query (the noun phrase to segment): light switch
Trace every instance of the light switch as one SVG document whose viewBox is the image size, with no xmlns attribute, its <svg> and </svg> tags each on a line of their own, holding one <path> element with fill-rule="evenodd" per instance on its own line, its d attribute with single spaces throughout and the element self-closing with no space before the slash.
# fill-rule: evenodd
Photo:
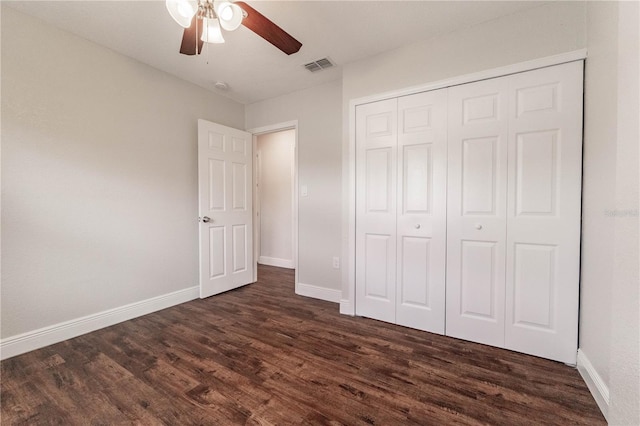
<svg viewBox="0 0 640 426">
<path fill-rule="evenodd" d="M 332 265 L 334 269 L 339 269 L 340 267 L 340 258 L 338 257 L 333 257 L 332 261 Z"/>
<path fill-rule="evenodd" d="M 306 197 L 308 194 L 308 189 L 306 185 L 301 185 L 300 190 L 301 195 L 302 197 Z"/>
</svg>

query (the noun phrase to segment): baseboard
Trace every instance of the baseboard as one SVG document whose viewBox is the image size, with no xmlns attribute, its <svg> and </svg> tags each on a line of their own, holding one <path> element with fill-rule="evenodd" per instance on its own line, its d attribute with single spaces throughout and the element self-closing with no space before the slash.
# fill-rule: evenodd
<svg viewBox="0 0 640 426">
<path fill-rule="evenodd" d="M 199 297 L 199 287 L 195 286 L 112 309 L 64 322 L 0 340 L 0 359 L 5 359 L 69 339 L 106 327 L 176 305 L 190 301 Z"/>
<path fill-rule="evenodd" d="M 286 268 L 291 269 L 295 269 L 294 265 L 293 260 L 282 259 L 263 256 L 259 256 L 258 263 L 265 265 Z"/>
<path fill-rule="evenodd" d="M 336 303 L 340 303 L 341 295 L 342 294 L 340 290 L 331 289 L 303 283 L 296 283 L 295 288 L 295 293 L 299 295 L 323 300 Z"/>
<path fill-rule="evenodd" d="M 577 357 L 577 368 L 583 379 L 587 385 L 591 393 L 604 416 L 608 422 L 609 400 L 609 389 L 600 376 L 583 351 L 579 349 Z"/>
<path fill-rule="evenodd" d="M 355 316 L 355 313 L 351 305 L 350 300 L 346 299 L 341 299 L 340 302 L 340 314 L 347 315 Z"/>
</svg>

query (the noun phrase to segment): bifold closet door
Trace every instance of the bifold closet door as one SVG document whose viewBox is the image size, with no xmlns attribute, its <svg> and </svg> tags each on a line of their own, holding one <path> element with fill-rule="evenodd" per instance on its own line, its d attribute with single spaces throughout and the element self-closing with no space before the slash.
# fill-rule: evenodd
<svg viewBox="0 0 640 426">
<path fill-rule="evenodd" d="M 496 346 L 504 346 L 505 271 L 506 217 L 507 187 L 508 87 L 507 77 L 489 80 L 449 88 L 448 141 L 447 232 L 446 335 Z"/>
<path fill-rule="evenodd" d="M 356 314 L 393 323 L 395 322 L 396 284 L 396 198 L 397 176 L 397 98 L 358 106 L 356 110 Z"/>
<path fill-rule="evenodd" d="M 432 332 L 444 334 L 445 306 L 446 228 L 447 109 L 447 90 L 443 89 L 398 98 L 398 176 L 397 241 L 396 320 L 397 324 Z"/>
<path fill-rule="evenodd" d="M 357 106 L 356 114 L 356 314 L 440 334 L 444 334 L 446 245 L 446 95 L 445 89 Z"/>
<path fill-rule="evenodd" d="M 582 141 L 582 61 L 565 64 L 451 88 L 449 92 L 449 134 L 447 250 L 447 292 L 446 335 L 493 345 L 572 364 L 576 363 L 579 280 Z"/>
<path fill-rule="evenodd" d="M 583 62 L 579 61 L 510 76 L 508 175 L 506 306 L 505 348 L 511 349 L 572 364 L 576 364 L 578 320 L 581 198 Z"/>
</svg>

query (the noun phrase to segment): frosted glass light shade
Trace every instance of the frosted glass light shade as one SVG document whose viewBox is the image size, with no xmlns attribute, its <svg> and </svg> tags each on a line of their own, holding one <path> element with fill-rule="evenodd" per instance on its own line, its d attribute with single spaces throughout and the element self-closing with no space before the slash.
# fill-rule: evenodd
<svg viewBox="0 0 640 426">
<path fill-rule="evenodd" d="M 223 37 L 218 19 L 203 19 L 203 30 L 201 40 L 208 43 L 223 43 L 225 42 Z"/>
<path fill-rule="evenodd" d="M 214 3 L 214 9 L 220 21 L 221 27 L 227 31 L 233 31 L 241 25 L 243 18 L 243 10 L 238 6 L 228 1 L 220 1 L 216 0 Z"/>
<path fill-rule="evenodd" d="M 166 0 L 166 7 L 172 18 L 181 26 L 185 28 L 189 27 L 197 9 L 197 1 L 181 0 Z"/>
</svg>

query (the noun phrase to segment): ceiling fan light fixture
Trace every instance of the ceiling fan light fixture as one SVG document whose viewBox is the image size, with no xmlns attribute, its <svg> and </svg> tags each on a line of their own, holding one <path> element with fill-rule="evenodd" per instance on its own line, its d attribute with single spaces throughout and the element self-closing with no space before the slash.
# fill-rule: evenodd
<svg viewBox="0 0 640 426">
<path fill-rule="evenodd" d="M 198 7 L 197 1 L 181 0 L 166 0 L 166 7 L 169 13 L 176 23 L 185 28 L 189 27 Z"/>
<path fill-rule="evenodd" d="M 203 30 L 201 40 L 208 43 L 225 43 L 222 33 L 219 20 L 214 18 L 213 19 L 203 19 Z"/>
<path fill-rule="evenodd" d="M 227 31 L 235 31 L 242 23 L 243 17 L 243 11 L 239 6 L 228 1 L 222 1 L 216 0 L 214 3 L 214 9 L 220 21 L 220 24 L 223 29 Z"/>
<path fill-rule="evenodd" d="M 200 55 L 204 43 L 225 43 L 222 30 L 232 31 L 242 25 L 288 55 L 294 54 L 300 50 L 302 44 L 266 17 L 243 1 L 219 0 L 165 0 L 167 9 L 174 20 L 184 28 L 180 50 L 180 54 L 191 55 Z"/>
</svg>

